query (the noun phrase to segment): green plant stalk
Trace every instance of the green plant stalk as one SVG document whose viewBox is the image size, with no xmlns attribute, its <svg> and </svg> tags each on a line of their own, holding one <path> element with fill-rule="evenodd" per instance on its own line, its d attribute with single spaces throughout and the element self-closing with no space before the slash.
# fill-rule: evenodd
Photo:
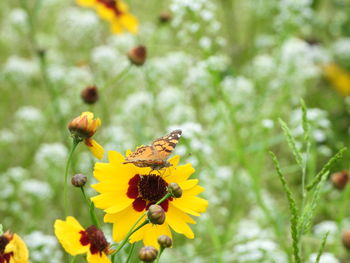
<svg viewBox="0 0 350 263">
<path fill-rule="evenodd" d="M 76 258 L 76 256 L 73 256 L 70 261 L 70 263 L 74 263 Z"/>
<path fill-rule="evenodd" d="M 136 221 L 127 234 L 123 241 L 113 253 L 114 254 L 118 253 L 127 242 L 130 236 L 134 233 L 139 229 L 150 222 L 149 221 L 147 218 L 140 226 L 139 225 L 136 229 L 137 224 L 147 215 L 147 210 L 146 212 L 142 214 L 138 220 Z M 167 193 L 163 198 L 158 201 L 155 205 L 158 205 L 173 195 L 171 193 Z M 133 229 L 135 228 L 135 230 Z M 114 245 L 116 245 L 115 243 Z"/>
<path fill-rule="evenodd" d="M 68 214 L 68 195 L 67 191 L 68 183 L 67 184 L 68 174 L 69 170 L 72 159 L 73 154 L 75 150 L 80 142 L 81 141 L 77 139 L 73 139 L 73 144 L 67 160 L 64 177 L 64 208 L 65 216 L 69 215 Z"/>
<path fill-rule="evenodd" d="M 158 252 L 157 258 L 155 263 L 159 263 L 160 258 L 164 250 L 164 247 L 161 246 L 160 249 L 159 254 Z"/>
<path fill-rule="evenodd" d="M 136 243 L 134 243 L 136 242 L 132 243 L 131 248 L 128 255 L 127 259 L 125 263 L 129 263 L 133 253 Z"/>
<path fill-rule="evenodd" d="M 289 205 L 289 209 L 291 214 L 291 233 L 293 242 L 292 243 L 294 259 L 296 263 L 301 263 L 300 251 L 299 246 L 301 247 L 300 242 L 300 234 L 298 230 L 298 223 L 299 219 L 298 212 L 295 200 L 282 172 L 278 161 L 276 155 L 272 152 L 270 150 L 270 154 L 274 163 L 276 171 L 279 177 L 283 187 L 286 193 Z"/>
<path fill-rule="evenodd" d="M 132 231 L 130 230 L 127 235 L 124 239 L 123 241 L 116 249 L 113 253 L 114 254 L 118 253 L 125 245 L 128 241 L 131 235 L 135 233 L 138 230 L 150 222 L 149 221 L 147 218 L 146 220 L 133 230 Z"/>
<path fill-rule="evenodd" d="M 326 244 L 329 233 L 328 231 L 324 236 L 322 240 L 322 242 L 319 250 L 317 255 L 316 262 L 317 263 L 319 263 L 321 257 L 324 250 L 324 248 Z"/>
<path fill-rule="evenodd" d="M 92 223 L 99 228 L 101 228 L 95 212 L 95 208 L 93 202 L 88 199 L 85 192 L 84 187 L 80 187 L 82 194 L 89 208 L 89 212 Z"/>
</svg>

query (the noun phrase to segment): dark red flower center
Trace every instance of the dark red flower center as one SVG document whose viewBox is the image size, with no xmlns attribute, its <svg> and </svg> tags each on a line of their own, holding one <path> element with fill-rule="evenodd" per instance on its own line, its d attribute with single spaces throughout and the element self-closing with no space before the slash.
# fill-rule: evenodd
<svg viewBox="0 0 350 263">
<path fill-rule="evenodd" d="M 90 244 L 90 250 L 91 254 L 95 254 L 99 253 L 101 256 L 102 252 L 103 252 L 107 253 L 109 245 L 102 231 L 95 226 L 93 225 L 84 230 L 80 231 L 79 233 L 81 234 L 80 243 L 84 246 L 86 246 Z"/>
<path fill-rule="evenodd" d="M 106 7 L 114 11 L 117 16 L 122 15 L 122 11 L 118 8 L 118 0 L 97 0 L 97 2 L 99 2 L 105 6 Z"/>
<path fill-rule="evenodd" d="M 167 194 L 167 189 L 168 183 L 160 176 L 153 174 L 145 175 L 141 175 L 137 174 L 129 180 L 129 185 L 127 193 L 127 196 L 132 199 L 136 199 L 133 202 L 133 207 L 135 211 L 141 212 L 148 209 L 150 205 L 157 203 L 160 200 Z M 160 204 L 166 213 L 168 209 L 169 202 L 174 199 L 170 198 Z"/>
<path fill-rule="evenodd" d="M 4 253 L 6 246 L 9 242 L 8 238 L 3 235 L 1 236 L 0 237 L 0 263 L 9 263 L 10 261 L 11 256 L 13 256 L 13 252 L 9 253 Z"/>
</svg>

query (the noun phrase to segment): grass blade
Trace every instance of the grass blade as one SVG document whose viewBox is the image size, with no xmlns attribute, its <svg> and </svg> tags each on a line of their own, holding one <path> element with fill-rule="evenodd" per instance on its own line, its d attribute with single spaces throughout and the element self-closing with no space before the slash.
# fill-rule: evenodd
<svg viewBox="0 0 350 263">
<path fill-rule="evenodd" d="M 324 248 L 326 244 L 327 239 L 329 234 L 329 232 L 327 232 L 324 236 L 322 240 L 322 242 L 319 250 L 317 255 L 316 262 L 314 263 L 319 263 L 321 256 L 324 250 Z"/>
<path fill-rule="evenodd" d="M 289 146 L 292 151 L 296 161 L 300 168 L 303 168 L 303 164 L 302 157 L 300 150 L 297 148 L 295 139 L 294 138 L 292 135 L 290 130 L 286 123 L 283 120 L 279 119 L 279 122 L 283 130 L 287 140 Z"/>
<path fill-rule="evenodd" d="M 309 191 L 315 187 L 321 180 L 324 174 L 328 173 L 331 170 L 335 163 L 343 157 L 343 153 L 348 149 L 345 147 L 341 149 L 326 163 L 326 164 L 321 170 L 314 178 L 313 181 L 305 188 Z"/>
<path fill-rule="evenodd" d="M 293 251 L 294 259 L 296 263 L 301 263 L 300 253 L 299 248 L 299 244 L 300 238 L 298 231 L 298 210 L 296 204 L 296 202 L 290 189 L 281 170 L 279 163 L 276 156 L 273 152 L 270 151 L 270 154 L 274 163 L 276 171 L 279 177 L 287 197 L 289 205 L 289 209 L 291 214 L 290 224 L 291 222 L 291 232 L 293 243 Z"/>
</svg>

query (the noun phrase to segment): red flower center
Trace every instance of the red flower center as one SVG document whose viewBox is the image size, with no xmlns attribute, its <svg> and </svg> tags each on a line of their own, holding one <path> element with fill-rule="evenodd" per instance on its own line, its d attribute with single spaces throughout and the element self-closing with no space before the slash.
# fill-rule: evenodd
<svg viewBox="0 0 350 263">
<path fill-rule="evenodd" d="M 13 256 L 13 252 L 9 253 L 4 253 L 6 246 L 9 242 L 9 240 L 3 235 L 1 236 L 0 237 L 0 263 L 9 263 L 10 261 L 11 256 Z"/>
<path fill-rule="evenodd" d="M 117 1 L 119 0 L 97 0 L 97 2 L 99 2 L 105 6 L 105 7 L 110 9 L 114 11 L 117 16 L 122 15 L 122 11 L 118 8 L 118 4 Z"/>
<path fill-rule="evenodd" d="M 108 247 L 109 245 L 102 231 L 95 226 L 93 225 L 84 230 L 79 232 L 81 234 L 80 243 L 84 246 L 86 246 L 90 244 L 90 250 L 91 254 L 95 254 L 99 253 L 101 256 L 102 252 L 108 253 Z"/>
<path fill-rule="evenodd" d="M 161 199 L 167 194 L 167 189 L 168 183 L 160 176 L 154 174 L 146 175 L 141 175 L 137 174 L 129 180 L 129 186 L 127 192 L 127 196 L 132 199 L 136 199 L 133 202 L 133 207 L 135 211 L 141 212 L 148 209 L 150 205 L 157 203 Z M 160 204 L 166 213 L 168 209 L 169 201 L 173 200 L 171 197 Z"/>
</svg>

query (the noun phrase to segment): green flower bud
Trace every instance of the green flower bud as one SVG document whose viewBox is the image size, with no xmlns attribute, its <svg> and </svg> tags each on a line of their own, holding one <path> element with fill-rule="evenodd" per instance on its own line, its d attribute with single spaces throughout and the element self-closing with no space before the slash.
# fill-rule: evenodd
<svg viewBox="0 0 350 263">
<path fill-rule="evenodd" d="M 166 218 L 165 213 L 162 207 L 158 205 L 151 205 L 148 210 L 147 214 L 148 218 L 149 219 L 151 223 L 161 225 L 164 223 L 165 219 Z"/>
<path fill-rule="evenodd" d="M 182 195 L 182 190 L 178 184 L 176 183 L 170 183 L 168 186 L 168 191 L 176 198 L 180 198 Z"/>
<path fill-rule="evenodd" d="M 159 236 L 157 240 L 160 246 L 164 248 L 168 248 L 172 246 L 172 240 L 169 236 L 165 235 L 160 235 L 162 236 Z"/>
<path fill-rule="evenodd" d="M 142 261 L 147 262 L 151 262 L 155 260 L 157 258 L 158 252 L 155 247 L 149 246 L 144 246 L 146 247 L 142 247 L 139 252 L 139 259 Z"/>
</svg>

